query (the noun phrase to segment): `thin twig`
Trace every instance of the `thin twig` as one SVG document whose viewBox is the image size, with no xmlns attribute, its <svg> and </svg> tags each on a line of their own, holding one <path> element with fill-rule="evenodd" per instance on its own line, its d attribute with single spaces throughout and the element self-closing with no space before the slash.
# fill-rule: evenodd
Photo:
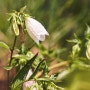
<svg viewBox="0 0 90 90">
<path fill-rule="evenodd" d="M 15 36 L 13 45 L 11 50 L 11 54 L 10 58 L 9 67 L 11 64 L 13 52 L 15 47 L 16 41 L 17 36 Z"/>
<path fill-rule="evenodd" d="M 16 38 L 18 37 L 15 36 L 13 44 L 11 51 L 10 62 L 9 63 L 9 67 L 11 65 L 12 57 L 15 46 L 16 42 Z M 9 84 L 10 82 L 9 78 L 10 72 L 8 69 L 7 74 L 7 90 L 10 90 Z"/>
</svg>

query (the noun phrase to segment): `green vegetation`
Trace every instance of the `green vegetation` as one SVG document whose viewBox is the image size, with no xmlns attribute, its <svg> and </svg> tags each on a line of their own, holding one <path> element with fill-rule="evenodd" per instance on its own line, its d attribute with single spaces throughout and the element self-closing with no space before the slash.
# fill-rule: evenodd
<svg viewBox="0 0 90 90">
<path fill-rule="evenodd" d="M 5 63 L 5 67 L 3 68 L 9 71 L 15 66 L 18 73 L 12 82 L 13 82 L 11 86 L 13 89 L 20 84 L 20 87 L 23 82 L 26 82 L 24 76 L 26 76 L 27 72 L 29 71 L 29 67 L 28 65 L 32 66 L 33 70 L 33 74 L 31 75 L 31 79 L 29 76 L 29 80 L 33 79 L 36 83 L 33 84 L 29 89 L 29 90 L 35 87 L 39 88 L 36 90 L 50 90 L 52 86 L 52 90 L 63 90 L 63 88 L 66 90 L 90 90 L 90 77 L 89 79 L 90 73 L 90 24 L 90 9 L 89 5 L 90 1 L 88 0 L 4 0 L 0 0 L 0 52 L 0 61 Z M 24 35 L 24 47 L 21 40 L 19 36 L 19 30 L 18 28 L 16 32 L 16 27 L 15 25 L 19 26 L 19 20 L 20 12 L 19 15 L 17 13 L 17 18 L 16 22 L 13 22 L 13 18 L 10 22 L 10 18 L 8 21 L 11 12 L 18 13 L 12 10 L 20 11 L 21 8 L 25 6 L 26 5 L 25 13 L 27 13 L 32 17 L 42 23 L 42 24 L 46 29 L 49 33 L 49 38 L 48 35 L 45 41 L 40 43 L 40 45 L 36 45 L 27 33 L 24 23 L 24 14 L 21 14 L 20 20 L 21 18 L 20 25 L 23 23 Z M 6 55 L 11 52 L 12 53 L 15 51 L 16 56 L 12 54 L 10 58 L 9 59 Z M 33 53 L 31 52 L 36 52 L 37 50 L 38 49 L 40 55 L 31 54 Z M 15 43 L 15 47 L 13 45 L 13 40 Z M 28 60 L 33 60 L 33 62 L 32 63 Z M 2 57 L 6 57 L 5 61 Z M 21 73 L 24 69 L 24 74 L 22 73 L 21 75 Z M 11 26 L 11 22 L 13 26 L 14 24 L 14 27 Z M 45 60 L 41 59 L 42 56 Z M 15 37 L 17 39 L 15 42 Z M 8 64 L 9 62 L 9 66 L 7 66 Z M 15 36 L 16 34 L 17 38 Z M 11 17 L 13 16 L 12 14 Z M 19 79 L 20 81 L 17 80 Z"/>
</svg>

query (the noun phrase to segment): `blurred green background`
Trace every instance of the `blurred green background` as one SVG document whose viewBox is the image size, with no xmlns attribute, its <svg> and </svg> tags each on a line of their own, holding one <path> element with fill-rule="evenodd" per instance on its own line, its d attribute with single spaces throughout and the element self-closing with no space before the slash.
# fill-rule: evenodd
<svg viewBox="0 0 90 90">
<path fill-rule="evenodd" d="M 11 29 L 10 28 L 9 22 L 7 21 L 8 17 L 8 13 L 12 12 L 12 10 L 20 10 L 20 8 L 26 5 L 27 7 L 26 12 L 28 13 L 43 24 L 48 32 L 49 32 L 50 36 L 48 37 L 47 38 L 46 42 L 48 46 L 48 49 L 53 49 L 53 48 L 59 52 L 63 52 L 59 54 L 58 54 L 60 58 L 66 60 L 68 56 L 70 53 L 71 48 L 71 44 L 66 41 L 66 40 L 71 39 L 73 38 L 73 34 L 75 33 L 81 38 L 83 38 L 83 34 L 86 29 L 86 24 L 90 25 L 90 0 L 0 0 L 0 40 L 5 42 L 9 44 L 7 45 L 12 45 L 13 39 L 13 33 Z M 88 72 L 87 70 L 87 74 L 85 74 L 86 76 L 83 76 L 86 78 L 85 82 L 78 78 L 83 74 L 81 70 L 78 74 L 79 75 L 71 74 L 71 76 L 68 76 L 68 81 L 67 78 L 65 82 L 70 82 L 71 78 L 72 80 L 69 86 L 69 90 L 90 90 L 90 85 L 89 87 L 90 81 L 90 77 L 89 79 L 88 75 L 90 75 L 90 71 Z M 28 33 L 27 35 L 26 33 L 25 40 L 29 42 L 26 42 L 26 46 L 29 47 L 33 44 L 30 43 L 34 42 L 28 37 Z M 2 57 L 6 55 L 4 52 L 0 51 L 1 55 L 0 57 Z M 81 85 L 82 83 L 83 87 L 87 87 L 85 88 L 81 88 L 82 86 L 78 87 L 80 86 L 77 85 Z M 77 77 L 70 78 L 70 77 L 74 75 Z M 18 48 L 19 46 L 19 40 L 17 46 Z M 84 73 L 86 72 L 84 71 L 83 71 Z"/>
<path fill-rule="evenodd" d="M 13 36 L 11 30 L 9 28 L 9 22 L 7 20 L 8 16 L 7 12 L 8 13 L 12 12 L 12 10 L 20 10 L 20 8 L 26 5 L 27 7 L 26 12 L 28 13 L 43 24 L 47 30 L 50 34 L 48 41 L 50 44 L 49 43 L 49 48 L 54 48 L 52 47 L 58 46 L 60 48 L 67 48 L 68 46 L 69 50 L 71 47 L 69 43 L 69 46 L 67 40 L 72 38 L 74 33 L 78 33 L 76 34 L 83 38 L 83 32 L 85 31 L 86 27 L 86 23 L 89 24 L 90 22 L 89 14 L 90 15 L 89 9 L 89 5 L 90 1 L 88 0 L 14 0 L 0 0 L 0 30 L 1 34 L 0 36 L 3 35 L 0 39 L 8 42 L 9 43 L 10 43 L 9 39 L 13 38 Z M 64 55 L 67 55 L 69 53 L 64 53 Z M 29 40 L 31 39 L 25 38 Z M 32 41 L 32 40 L 30 41 L 31 43 Z M 29 42 L 27 43 L 31 44 Z M 62 57 L 63 59 L 63 56 Z"/>
</svg>

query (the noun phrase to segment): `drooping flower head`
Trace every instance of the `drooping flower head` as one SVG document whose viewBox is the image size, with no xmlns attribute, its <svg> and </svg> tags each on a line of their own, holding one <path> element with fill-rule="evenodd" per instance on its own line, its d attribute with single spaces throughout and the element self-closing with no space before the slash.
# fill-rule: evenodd
<svg viewBox="0 0 90 90">
<path fill-rule="evenodd" d="M 26 29 L 31 38 L 38 44 L 39 44 L 39 41 L 44 41 L 45 39 L 45 35 L 49 35 L 49 34 L 41 23 L 34 19 L 30 17 L 26 17 L 25 20 Z"/>
</svg>

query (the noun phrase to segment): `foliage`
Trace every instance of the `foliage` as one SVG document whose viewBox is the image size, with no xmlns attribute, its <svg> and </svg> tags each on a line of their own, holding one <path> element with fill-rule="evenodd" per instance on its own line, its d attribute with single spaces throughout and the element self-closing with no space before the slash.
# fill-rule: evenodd
<svg viewBox="0 0 90 90">
<path fill-rule="evenodd" d="M 39 58 L 39 59 L 37 58 L 38 54 L 34 55 L 28 50 L 30 49 L 26 49 L 24 45 L 24 37 L 25 21 L 26 17 L 29 17 L 29 15 L 24 13 L 24 11 L 26 7 L 26 6 L 22 8 L 21 7 L 20 12 L 14 11 L 12 12 L 14 13 L 9 13 L 9 17 L 10 16 L 8 20 L 12 26 L 12 28 L 14 32 L 14 37 L 15 37 L 12 48 L 9 48 L 9 46 L 3 42 L 0 42 L 0 47 L 3 47 L 10 50 L 11 54 L 10 58 L 9 59 L 8 66 L 4 66 L 4 69 L 6 69 L 8 73 L 7 72 L 8 78 L 8 86 L 9 84 L 9 78 L 11 69 L 16 68 L 16 74 L 13 80 L 10 85 L 10 89 L 13 90 L 20 90 L 20 88 L 25 88 L 25 89 L 26 90 L 28 88 L 33 88 L 32 89 L 34 88 L 39 89 L 39 84 L 40 82 L 41 84 L 40 90 L 41 89 L 43 90 L 45 88 L 45 89 L 49 89 L 51 88 L 57 90 L 59 89 L 62 90 L 62 88 L 55 85 L 52 81 L 52 80 L 49 79 L 50 77 L 48 75 L 48 67 L 45 61 Z M 21 46 L 21 47 L 22 48 L 18 49 L 17 54 L 13 55 L 14 49 L 15 51 L 16 40 L 18 36 L 20 36 Z M 39 70 L 43 70 L 41 71 L 45 76 L 47 75 L 48 77 L 47 80 L 43 77 L 43 80 L 40 80 L 40 81 L 35 78 L 35 77 Z M 26 89 L 23 85 L 26 81 L 27 84 L 29 80 L 30 81 L 32 80 L 34 81 L 33 84 L 35 83 L 35 86 L 34 87 L 30 87 L 32 86 L 30 84 Z M 45 28 L 42 26 L 38 27 L 38 34 L 44 31 L 39 32 L 39 29 Z M 33 69 L 35 71 L 31 72 L 33 74 L 28 75 L 29 71 Z M 35 34 L 31 32 L 32 35 L 30 36 L 37 38 L 39 37 L 33 36 Z M 44 34 L 43 32 L 41 35 L 41 37 L 40 41 L 41 40 L 43 39 L 43 35 L 42 34 Z M 35 25 L 36 25 L 38 21 L 34 21 Z M 9 90 L 9 86 L 6 88 Z M 34 26 L 32 24 L 32 28 L 33 27 L 36 27 Z M 30 25 L 31 24 L 32 21 L 30 21 Z M 30 27 L 31 27 L 31 26 L 28 26 Z M 27 78 L 28 76 L 28 80 Z M 46 81 L 48 80 L 48 82 Z M 37 82 L 39 81 L 39 83 Z M 48 85 L 49 83 L 49 87 Z M 46 31 L 45 32 L 46 34 Z M 45 38 L 45 35 L 44 36 Z M 45 87 L 44 86 L 45 84 Z"/>
<path fill-rule="evenodd" d="M 90 78 L 89 80 L 90 72 L 90 33 L 89 20 L 90 22 L 89 13 L 89 5 L 90 1 L 88 0 L 51 0 L 53 1 L 47 0 L 17 0 L 15 1 L 11 0 L 7 0 L 5 1 L 1 0 L 0 3 L 0 21 L 0 33 L 1 39 L 0 46 L 2 51 L 0 51 L 5 53 L 3 48 L 4 48 L 9 51 L 11 56 L 7 58 L 8 62 L 8 65 L 2 67 L 8 71 L 9 72 L 14 68 L 16 68 L 16 75 L 13 80 L 10 86 L 11 86 L 12 90 L 16 89 L 19 90 L 23 88 L 23 84 L 28 81 L 34 81 L 33 85 L 29 87 L 27 87 L 27 90 L 32 90 L 36 88 L 38 89 L 36 90 L 51 90 L 49 89 L 56 90 L 89 90 L 90 88 Z M 45 42 L 39 45 L 35 46 L 34 45 L 33 41 L 29 38 L 26 32 L 25 21 L 25 16 L 26 16 L 30 15 L 25 13 L 27 12 L 31 15 L 38 19 L 44 25 L 50 34 L 50 35 L 49 39 Z M 30 50 L 32 50 L 33 47 L 37 47 L 40 51 L 38 55 L 33 54 Z M 28 74 L 29 69 L 32 69 L 32 74 L 26 81 L 26 77 Z M 11 45 L 14 38 L 17 38 L 17 43 L 14 39 L 15 44 Z M 19 25 L 21 25 L 23 32 L 19 31 L 20 27 L 18 28 Z M 9 15 L 9 17 L 8 21 L 11 23 L 7 23 L 6 19 Z M 21 33 L 23 33 L 22 36 L 24 33 L 24 36 L 21 40 Z M 15 10 L 11 13 L 7 13 L 12 11 L 13 8 Z M 24 5 L 26 5 L 25 7 L 21 9 Z M 87 30 L 85 29 L 87 26 Z M 3 34 L 3 38 L 1 38 L 2 36 Z M 74 39 L 70 39 L 74 37 Z M 14 51 L 16 52 L 14 55 Z M 87 23 L 86 25 L 84 24 Z M 74 35 L 72 34 L 75 33 Z"/>
</svg>

